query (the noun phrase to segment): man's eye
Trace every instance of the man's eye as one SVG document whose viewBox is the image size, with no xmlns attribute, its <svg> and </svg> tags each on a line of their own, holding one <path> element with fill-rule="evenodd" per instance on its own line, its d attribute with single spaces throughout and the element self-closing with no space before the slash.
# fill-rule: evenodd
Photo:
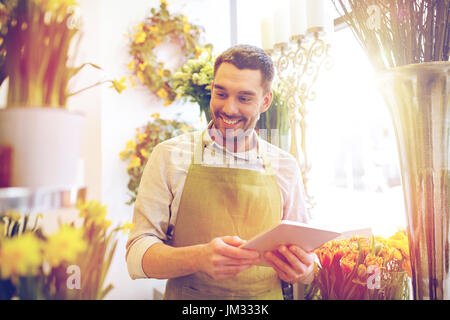
<svg viewBox="0 0 450 320">
<path fill-rule="evenodd" d="M 220 98 L 225 98 L 226 96 L 226 94 L 221 92 L 216 92 L 215 95 Z"/>
<path fill-rule="evenodd" d="M 241 96 L 238 98 L 240 102 L 247 103 L 251 101 L 251 98 L 243 96 Z"/>
</svg>

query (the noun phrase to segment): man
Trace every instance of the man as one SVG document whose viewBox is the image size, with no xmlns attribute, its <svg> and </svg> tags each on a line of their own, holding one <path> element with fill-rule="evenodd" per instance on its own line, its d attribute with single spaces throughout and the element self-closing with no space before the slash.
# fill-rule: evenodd
<svg viewBox="0 0 450 320">
<path fill-rule="evenodd" d="M 292 283 L 310 281 L 313 273 L 313 255 L 297 246 L 282 246 L 277 250 L 265 253 L 264 258 L 272 267 L 257 266 L 262 259 L 256 251 L 239 248 L 247 240 L 279 223 L 281 219 L 306 221 L 303 189 L 300 172 L 295 159 L 289 154 L 259 138 L 254 131 L 259 115 L 268 109 L 272 100 L 271 84 L 274 74 L 273 63 L 263 50 L 249 45 L 239 45 L 229 49 L 216 58 L 210 110 L 213 119 L 205 131 L 185 134 L 161 143 L 154 149 L 144 170 L 134 211 L 135 229 L 131 232 L 127 246 L 127 264 L 131 278 L 148 278 L 168 279 L 165 295 L 165 299 L 283 299 L 280 280 Z"/>
</svg>

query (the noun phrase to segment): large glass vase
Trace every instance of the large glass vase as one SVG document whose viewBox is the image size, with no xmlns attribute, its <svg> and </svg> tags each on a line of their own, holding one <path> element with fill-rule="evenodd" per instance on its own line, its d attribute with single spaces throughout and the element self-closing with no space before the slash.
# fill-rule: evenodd
<svg viewBox="0 0 450 320">
<path fill-rule="evenodd" d="M 389 109 L 392 119 L 397 141 L 406 211 L 414 298 L 419 300 L 450 299 L 449 262 L 450 258 L 449 243 L 450 181 L 449 170 L 450 115 L 449 110 L 450 84 L 450 62 L 430 62 L 426 63 L 407 65 L 389 70 L 381 75 L 379 84 Z"/>
</svg>

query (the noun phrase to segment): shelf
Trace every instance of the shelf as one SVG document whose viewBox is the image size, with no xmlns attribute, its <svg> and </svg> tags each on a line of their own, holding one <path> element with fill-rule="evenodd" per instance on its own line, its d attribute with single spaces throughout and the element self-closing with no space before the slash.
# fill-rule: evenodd
<svg viewBox="0 0 450 320">
<path fill-rule="evenodd" d="M 32 212 L 65 208 L 74 207 L 79 200 L 85 200 L 86 196 L 86 187 L 64 187 L 42 188 L 24 188 L 20 187 L 0 188 L 0 217 L 7 211 L 12 209 L 24 214 Z"/>
</svg>

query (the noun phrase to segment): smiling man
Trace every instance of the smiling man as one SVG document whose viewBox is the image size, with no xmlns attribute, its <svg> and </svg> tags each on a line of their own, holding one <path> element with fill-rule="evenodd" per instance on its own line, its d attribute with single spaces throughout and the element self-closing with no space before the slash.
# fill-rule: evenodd
<svg viewBox="0 0 450 320">
<path fill-rule="evenodd" d="M 150 278 L 167 279 L 165 299 L 283 299 L 280 280 L 292 283 L 311 281 L 313 272 L 313 254 L 293 245 L 282 246 L 273 252 L 266 252 L 264 257 L 271 267 L 257 266 L 261 258 L 258 252 L 240 248 L 247 240 L 279 223 L 283 219 L 307 222 L 301 174 L 295 159 L 289 154 L 259 138 L 254 130 L 260 115 L 270 107 L 272 100 L 271 84 L 274 74 L 273 63 L 263 50 L 249 45 L 239 45 L 229 49 L 216 58 L 210 106 L 212 120 L 205 131 L 186 134 L 161 143 L 154 150 L 144 170 L 134 211 L 134 229 L 130 234 L 127 246 L 127 264 L 131 278 Z"/>
</svg>

